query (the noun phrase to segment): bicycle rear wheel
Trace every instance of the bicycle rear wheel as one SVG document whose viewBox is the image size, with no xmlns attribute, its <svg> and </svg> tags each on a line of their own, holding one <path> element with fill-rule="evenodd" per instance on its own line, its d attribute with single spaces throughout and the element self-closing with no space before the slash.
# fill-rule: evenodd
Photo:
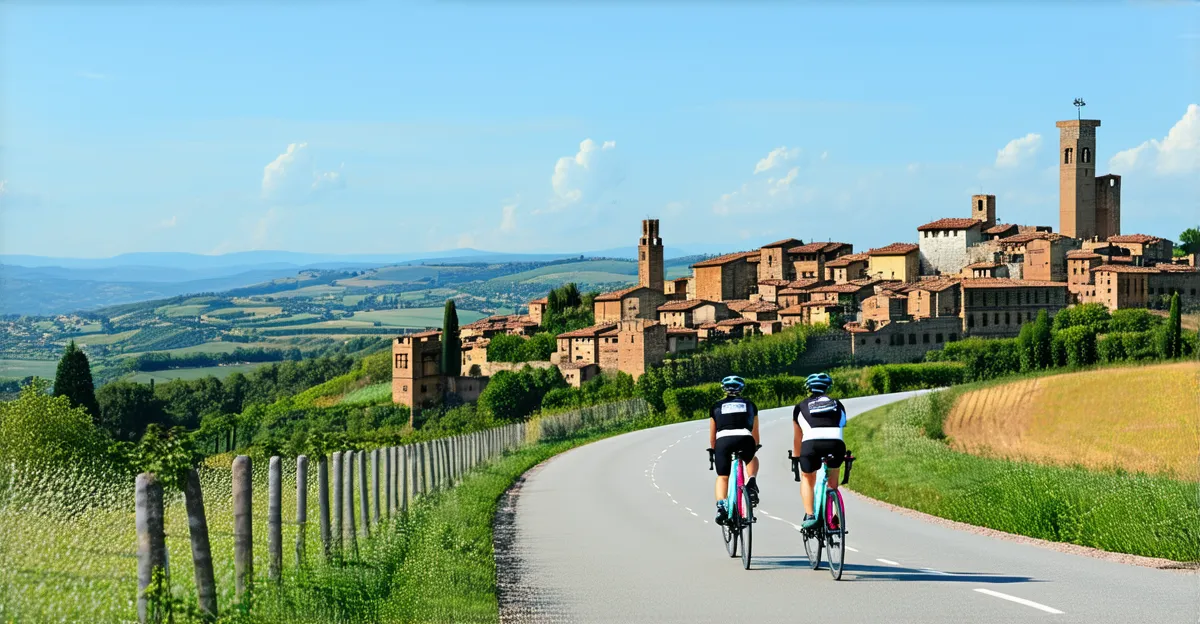
<svg viewBox="0 0 1200 624">
<path fill-rule="evenodd" d="M 728 555 L 732 558 L 737 556 L 737 552 L 738 540 L 736 532 L 728 525 L 721 525 L 722 536 L 724 540 Z M 730 518 L 730 522 L 734 520 L 734 518 Z"/>
<path fill-rule="evenodd" d="M 801 529 L 801 534 L 804 545 L 806 556 L 809 562 L 810 568 L 814 570 L 818 569 L 821 562 L 822 541 L 819 534 L 820 528 L 818 525 L 808 529 Z"/>
<path fill-rule="evenodd" d="M 752 528 L 754 520 L 753 511 L 749 498 L 749 493 L 743 486 L 739 490 L 739 496 L 742 501 L 742 507 L 744 514 L 738 520 L 741 524 L 740 536 L 741 546 L 741 556 L 744 569 L 750 569 L 752 549 Z"/>
<path fill-rule="evenodd" d="M 841 579 L 843 569 L 845 549 L 845 520 L 843 502 L 839 490 L 828 490 L 826 496 L 825 512 L 822 520 L 825 524 L 826 537 L 828 545 L 830 571 L 835 581 Z"/>
</svg>

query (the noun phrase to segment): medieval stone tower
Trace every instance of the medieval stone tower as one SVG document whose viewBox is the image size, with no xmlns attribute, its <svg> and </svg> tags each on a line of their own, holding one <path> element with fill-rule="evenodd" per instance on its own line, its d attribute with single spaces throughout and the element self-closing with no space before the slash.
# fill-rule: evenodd
<svg viewBox="0 0 1200 624">
<path fill-rule="evenodd" d="M 655 219 L 642 220 L 642 234 L 639 240 L 638 251 L 638 286 L 648 287 L 658 292 L 664 292 L 664 253 L 661 239 L 659 235 L 659 221 Z"/>
<path fill-rule="evenodd" d="M 1068 120 L 1055 123 L 1060 131 L 1060 148 L 1058 156 L 1060 169 L 1060 233 L 1067 236 L 1087 240 L 1096 236 L 1096 193 L 1095 170 L 1096 130 L 1101 124 L 1100 120 Z"/>
<path fill-rule="evenodd" d="M 996 225 L 996 195 L 973 195 L 971 201 L 972 208 L 971 213 L 973 219 L 982 223 L 981 229 L 985 229 L 990 228 Z"/>
</svg>

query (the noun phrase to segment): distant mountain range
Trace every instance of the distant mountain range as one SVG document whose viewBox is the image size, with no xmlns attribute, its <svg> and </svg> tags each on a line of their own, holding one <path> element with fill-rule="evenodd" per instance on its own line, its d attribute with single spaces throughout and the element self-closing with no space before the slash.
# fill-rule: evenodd
<svg viewBox="0 0 1200 624">
<path fill-rule="evenodd" d="M 636 245 L 578 253 L 548 253 L 528 254 L 493 252 L 465 248 L 444 251 L 401 254 L 321 254 L 281 251 L 256 251 L 209 255 L 175 252 L 144 252 L 123 254 L 107 258 L 67 258 L 21 255 L 0 255 L 0 314 L 23 314 L 46 315 L 201 292 L 217 292 L 292 276 L 305 269 L 360 270 L 392 265 L 413 264 L 541 262 L 574 257 L 595 257 L 637 259 Z M 666 259 L 718 253 L 731 250 L 705 246 L 665 247 Z"/>
</svg>

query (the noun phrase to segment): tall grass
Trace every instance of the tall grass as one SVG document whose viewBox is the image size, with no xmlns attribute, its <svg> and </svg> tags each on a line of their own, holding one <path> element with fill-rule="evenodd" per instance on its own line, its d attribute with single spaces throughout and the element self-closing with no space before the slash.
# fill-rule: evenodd
<svg viewBox="0 0 1200 624">
<path fill-rule="evenodd" d="M 952 404 L 952 394 L 934 393 L 880 408 L 853 419 L 846 430 L 847 444 L 862 461 L 855 464 L 853 489 L 875 498 L 937 516 L 1012 533 L 1117 552 L 1185 561 L 1200 561 L 1200 506 L 1195 485 L 1136 472 L 1136 457 L 1125 470 L 1092 471 L 1079 467 L 1057 467 L 956 453 L 941 440 L 941 426 Z"/>
</svg>

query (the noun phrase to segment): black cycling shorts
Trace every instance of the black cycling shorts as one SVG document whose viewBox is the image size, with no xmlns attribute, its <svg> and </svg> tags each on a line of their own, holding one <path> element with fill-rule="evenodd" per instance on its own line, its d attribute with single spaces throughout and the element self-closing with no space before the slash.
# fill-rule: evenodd
<svg viewBox="0 0 1200 624">
<path fill-rule="evenodd" d="M 730 476 L 732 465 L 731 454 L 736 451 L 743 462 L 749 463 L 754 457 L 757 450 L 757 444 L 751 435 L 737 435 L 717 438 L 715 445 L 715 466 L 718 476 Z"/>
<path fill-rule="evenodd" d="M 799 459 L 800 468 L 802 473 L 813 473 L 818 471 L 821 465 L 822 459 L 828 455 L 834 455 L 828 464 L 830 468 L 840 468 L 844 460 L 846 450 L 846 446 L 843 440 L 833 439 L 816 439 L 814 440 L 804 440 L 801 445 L 801 453 Z"/>
</svg>

